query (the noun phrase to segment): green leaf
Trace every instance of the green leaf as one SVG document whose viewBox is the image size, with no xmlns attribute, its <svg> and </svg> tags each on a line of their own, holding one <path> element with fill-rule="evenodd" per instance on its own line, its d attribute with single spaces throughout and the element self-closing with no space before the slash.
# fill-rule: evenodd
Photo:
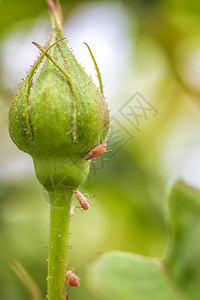
<svg viewBox="0 0 200 300">
<path fill-rule="evenodd" d="M 168 267 L 173 276 L 181 288 L 184 289 L 185 293 L 189 295 L 190 299 L 200 299 L 199 282 L 200 284 L 200 191 L 189 186 L 179 181 L 174 187 L 171 193 L 169 204 L 170 215 L 171 233 L 171 238 L 165 260 Z"/>
<path fill-rule="evenodd" d="M 169 200 L 169 215 L 171 231 L 171 235 L 165 256 L 162 260 L 155 258 L 150 258 L 130 253 L 116 252 L 106 253 L 100 256 L 92 265 L 88 273 L 88 282 L 91 289 L 100 296 L 100 299 L 117 300 L 172 300 L 191 299 L 195 300 L 199 299 L 200 265 L 200 192 L 182 182 L 177 182 L 173 188 Z"/>
<path fill-rule="evenodd" d="M 89 277 L 89 283 L 93 290 L 97 292 L 97 294 L 101 295 L 103 299 L 118 300 L 157 300 L 176 300 L 183 299 L 169 278 L 164 266 L 163 266 L 162 262 L 157 259 L 144 257 L 130 253 L 116 252 L 103 254 L 98 260 L 97 258 L 89 272 L 88 279 Z"/>
</svg>

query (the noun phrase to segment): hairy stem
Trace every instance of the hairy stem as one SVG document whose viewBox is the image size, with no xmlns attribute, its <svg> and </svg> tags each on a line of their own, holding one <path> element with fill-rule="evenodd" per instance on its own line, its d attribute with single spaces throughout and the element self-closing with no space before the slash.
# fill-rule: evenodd
<svg viewBox="0 0 200 300">
<path fill-rule="evenodd" d="M 50 205 L 50 224 L 49 247 L 48 270 L 48 299 L 53 300 L 66 300 L 66 275 L 68 260 L 68 246 L 69 232 L 70 210 L 70 203 L 66 200 L 67 206 L 56 206 Z"/>
</svg>

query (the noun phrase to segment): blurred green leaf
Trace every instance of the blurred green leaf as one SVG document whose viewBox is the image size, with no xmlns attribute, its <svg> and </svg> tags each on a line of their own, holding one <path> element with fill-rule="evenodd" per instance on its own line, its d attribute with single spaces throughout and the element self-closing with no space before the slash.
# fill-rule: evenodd
<svg viewBox="0 0 200 300">
<path fill-rule="evenodd" d="M 4 33 L 11 25 L 19 21 L 21 22 L 22 20 L 33 19 L 42 14 L 40 13 L 48 12 L 48 6 L 46 2 L 46 0 L 36 0 L 31 2 L 24 0 L 17 0 L 19 1 L 11 0 L 0 0 L 0 10 L 1 14 L 0 23 L 0 33 Z M 64 12 L 68 13 L 70 9 L 70 7 L 72 7 L 78 2 L 76 1 L 68 1 L 60 0 L 61 4 L 69 10 L 67 11 L 64 8 Z"/>
<path fill-rule="evenodd" d="M 146 258 L 135 254 L 119 252 L 103 254 L 93 265 L 90 271 L 89 276 L 90 283 L 94 290 L 107 299 L 124 300 L 170 300 L 176 300 L 183 299 L 173 287 L 166 271 L 161 261 L 151 258 Z"/>
<path fill-rule="evenodd" d="M 169 203 L 171 230 L 171 237 L 168 249 L 163 260 L 145 257 L 134 254 L 122 252 L 113 252 L 101 255 L 93 264 L 88 275 L 90 287 L 106 299 L 143 300 L 161 300 L 199 299 L 200 265 L 199 253 L 200 245 L 200 192 L 182 182 L 178 182 L 173 188 L 170 197 Z"/>
<path fill-rule="evenodd" d="M 30 297 L 31 300 L 42 300 L 42 298 L 43 298 L 39 288 L 35 282 L 32 278 L 22 266 L 17 260 L 12 260 L 14 261 L 11 261 L 10 265 L 13 270 L 26 288 L 28 290 Z"/>
<path fill-rule="evenodd" d="M 165 260 L 168 268 L 179 285 L 189 295 L 190 299 L 199 299 L 200 295 L 199 289 L 200 275 L 200 258 L 199 254 L 200 250 L 200 191 L 181 182 L 179 182 L 174 187 L 171 193 L 169 204 L 170 215 L 171 231 L 171 238 Z"/>
</svg>

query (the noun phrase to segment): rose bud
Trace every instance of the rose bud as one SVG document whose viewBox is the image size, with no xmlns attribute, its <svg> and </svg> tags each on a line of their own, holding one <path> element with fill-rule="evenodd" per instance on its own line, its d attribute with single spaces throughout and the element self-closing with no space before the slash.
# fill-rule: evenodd
<svg viewBox="0 0 200 300">
<path fill-rule="evenodd" d="M 85 158 L 92 149 L 101 144 L 104 144 L 109 128 L 109 112 L 102 92 L 95 85 L 77 61 L 70 49 L 64 36 L 61 18 L 59 10 L 55 8 L 54 3 L 49 0 L 52 18 L 52 34 L 48 43 L 43 47 L 34 42 L 39 49 L 40 55 L 26 77 L 22 82 L 15 96 L 12 101 L 9 114 L 9 130 L 11 138 L 18 148 L 32 156 L 37 178 L 49 193 L 51 205 L 66 206 L 71 199 L 73 194 L 73 190 L 78 188 L 86 180 L 89 170 L 89 162 Z M 65 190 L 66 197 L 57 197 L 61 190 Z"/>
</svg>

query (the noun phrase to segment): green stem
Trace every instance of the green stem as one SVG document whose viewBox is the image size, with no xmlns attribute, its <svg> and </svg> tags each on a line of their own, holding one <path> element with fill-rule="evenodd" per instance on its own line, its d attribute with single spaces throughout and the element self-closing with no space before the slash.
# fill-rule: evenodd
<svg viewBox="0 0 200 300">
<path fill-rule="evenodd" d="M 53 300 L 66 300 L 66 275 L 68 260 L 68 246 L 69 232 L 70 210 L 70 203 L 68 202 L 67 206 L 56 206 L 50 205 L 50 229 L 49 242 L 48 275 L 48 299 Z"/>
</svg>

